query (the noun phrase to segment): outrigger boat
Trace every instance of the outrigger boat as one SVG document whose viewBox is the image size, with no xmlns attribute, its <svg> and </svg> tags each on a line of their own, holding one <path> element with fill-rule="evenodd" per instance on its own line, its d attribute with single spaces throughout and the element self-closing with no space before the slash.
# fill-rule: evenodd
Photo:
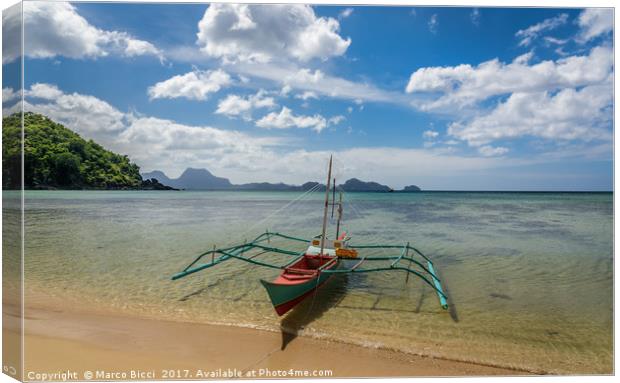
<svg viewBox="0 0 620 383">
<path fill-rule="evenodd" d="M 340 233 L 340 225 L 343 211 L 342 192 L 338 203 L 335 202 L 335 181 L 331 185 L 332 158 L 330 157 L 323 215 L 322 233 L 309 240 L 280 233 L 266 231 L 249 242 L 224 248 L 215 248 L 201 254 L 182 271 L 172 276 L 172 280 L 176 280 L 227 261 L 233 259 L 264 267 L 281 270 L 280 274 L 272 281 L 260 280 L 268 294 L 277 314 L 282 316 L 301 302 L 334 275 L 345 274 L 375 272 L 404 271 L 408 279 L 410 274 L 418 277 L 435 291 L 442 309 L 448 309 L 447 295 L 444 291 L 432 261 L 420 251 L 408 243 L 400 245 L 394 244 L 376 244 L 356 245 L 349 243 L 350 237 L 345 233 Z M 331 240 L 326 236 L 329 206 L 332 206 L 332 216 L 334 206 L 338 206 L 338 215 L 335 239 Z M 276 239 L 284 239 L 300 245 L 304 244 L 304 250 L 283 248 L 271 246 L 270 242 Z M 279 254 L 290 258 L 284 264 L 268 262 L 257 258 L 266 254 Z M 373 251 L 395 252 L 391 255 L 372 255 Z M 361 265 L 383 262 L 382 266 L 366 268 Z M 200 263 L 204 258 L 210 256 L 210 261 Z M 330 189 L 333 196 L 330 203 Z"/>
</svg>

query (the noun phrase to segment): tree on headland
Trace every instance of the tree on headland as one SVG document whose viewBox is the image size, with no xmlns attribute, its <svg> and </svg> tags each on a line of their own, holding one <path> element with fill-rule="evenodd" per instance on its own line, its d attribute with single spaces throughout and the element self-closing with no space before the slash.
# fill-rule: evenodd
<svg viewBox="0 0 620 383">
<path fill-rule="evenodd" d="M 126 156 L 117 154 L 107 150 L 92 140 L 85 140 L 76 133 L 42 115 L 33 113 L 24 113 L 24 184 L 26 188 L 105 189 L 139 189 L 143 185 L 139 167 Z M 21 123 L 19 113 L 3 118 L 3 188 L 13 189 L 21 187 Z"/>
</svg>

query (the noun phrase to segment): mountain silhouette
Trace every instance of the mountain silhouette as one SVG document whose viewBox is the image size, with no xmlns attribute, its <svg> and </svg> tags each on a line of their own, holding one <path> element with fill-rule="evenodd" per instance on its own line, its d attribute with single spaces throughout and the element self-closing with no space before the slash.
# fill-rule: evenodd
<svg viewBox="0 0 620 383">
<path fill-rule="evenodd" d="M 142 178 L 149 179 L 153 178 L 166 185 L 181 189 L 192 190 L 231 190 L 266 191 L 308 191 L 320 183 L 314 182 L 307 182 L 301 185 L 291 185 L 283 183 L 275 183 L 261 182 L 241 184 L 232 184 L 227 178 L 215 176 L 206 169 L 187 168 L 178 178 L 174 179 L 167 176 L 164 172 L 157 170 L 142 174 Z M 394 190 L 388 186 L 380 184 L 376 182 L 368 182 L 362 181 L 356 178 L 352 178 L 337 186 L 346 192 L 392 192 Z M 411 185 L 400 191 L 406 192 L 421 191 L 416 185 Z M 325 190 L 325 185 L 321 183 L 318 190 Z"/>
<path fill-rule="evenodd" d="M 233 186 L 227 178 L 224 178 L 215 176 L 206 169 L 187 168 L 178 178 L 172 179 L 167 176 L 163 172 L 156 170 L 152 172 L 143 174 L 143 178 L 154 178 L 166 185 L 181 189 L 196 190 L 222 190 L 231 189 Z"/>
</svg>

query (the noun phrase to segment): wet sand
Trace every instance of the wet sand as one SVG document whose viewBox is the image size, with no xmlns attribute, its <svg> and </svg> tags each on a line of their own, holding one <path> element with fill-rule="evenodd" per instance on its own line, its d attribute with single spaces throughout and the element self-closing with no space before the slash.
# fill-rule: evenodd
<svg viewBox="0 0 620 383">
<path fill-rule="evenodd" d="M 367 348 L 342 343 L 246 328 L 157 320 L 75 307 L 40 295 L 35 299 L 29 299 L 26 307 L 25 324 L 25 380 L 62 380 L 53 373 L 77 373 L 77 379 L 83 380 L 91 371 L 93 380 L 138 379 L 143 380 L 166 379 L 220 379 L 230 377 L 257 378 L 310 377 L 361 377 L 518 375 L 524 372 L 462 362 L 417 356 L 388 350 Z M 5 306 L 5 315 L 12 316 L 18 315 L 17 307 Z M 18 338 L 18 329 L 9 329 L 5 334 L 10 338 Z"/>
</svg>

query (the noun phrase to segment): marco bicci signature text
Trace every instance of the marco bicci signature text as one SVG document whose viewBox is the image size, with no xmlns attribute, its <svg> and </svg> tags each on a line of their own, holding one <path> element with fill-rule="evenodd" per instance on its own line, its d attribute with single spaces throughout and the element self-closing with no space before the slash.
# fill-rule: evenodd
<svg viewBox="0 0 620 383">
<path fill-rule="evenodd" d="M 252 369 L 244 371 L 237 369 L 228 368 L 224 369 L 219 368 L 217 369 L 198 369 L 194 370 L 184 369 L 136 370 L 117 371 L 107 370 L 88 370 L 81 372 L 67 370 L 63 371 L 44 372 L 30 371 L 26 373 L 27 380 L 34 381 L 66 381 L 89 380 L 144 380 L 167 379 L 217 379 L 240 378 L 284 378 L 288 377 L 292 378 L 313 377 L 333 377 L 333 371 L 325 369 L 310 370 L 298 369 L 270 369 L 264 368 L 256 369 Z"/>
</svg>

